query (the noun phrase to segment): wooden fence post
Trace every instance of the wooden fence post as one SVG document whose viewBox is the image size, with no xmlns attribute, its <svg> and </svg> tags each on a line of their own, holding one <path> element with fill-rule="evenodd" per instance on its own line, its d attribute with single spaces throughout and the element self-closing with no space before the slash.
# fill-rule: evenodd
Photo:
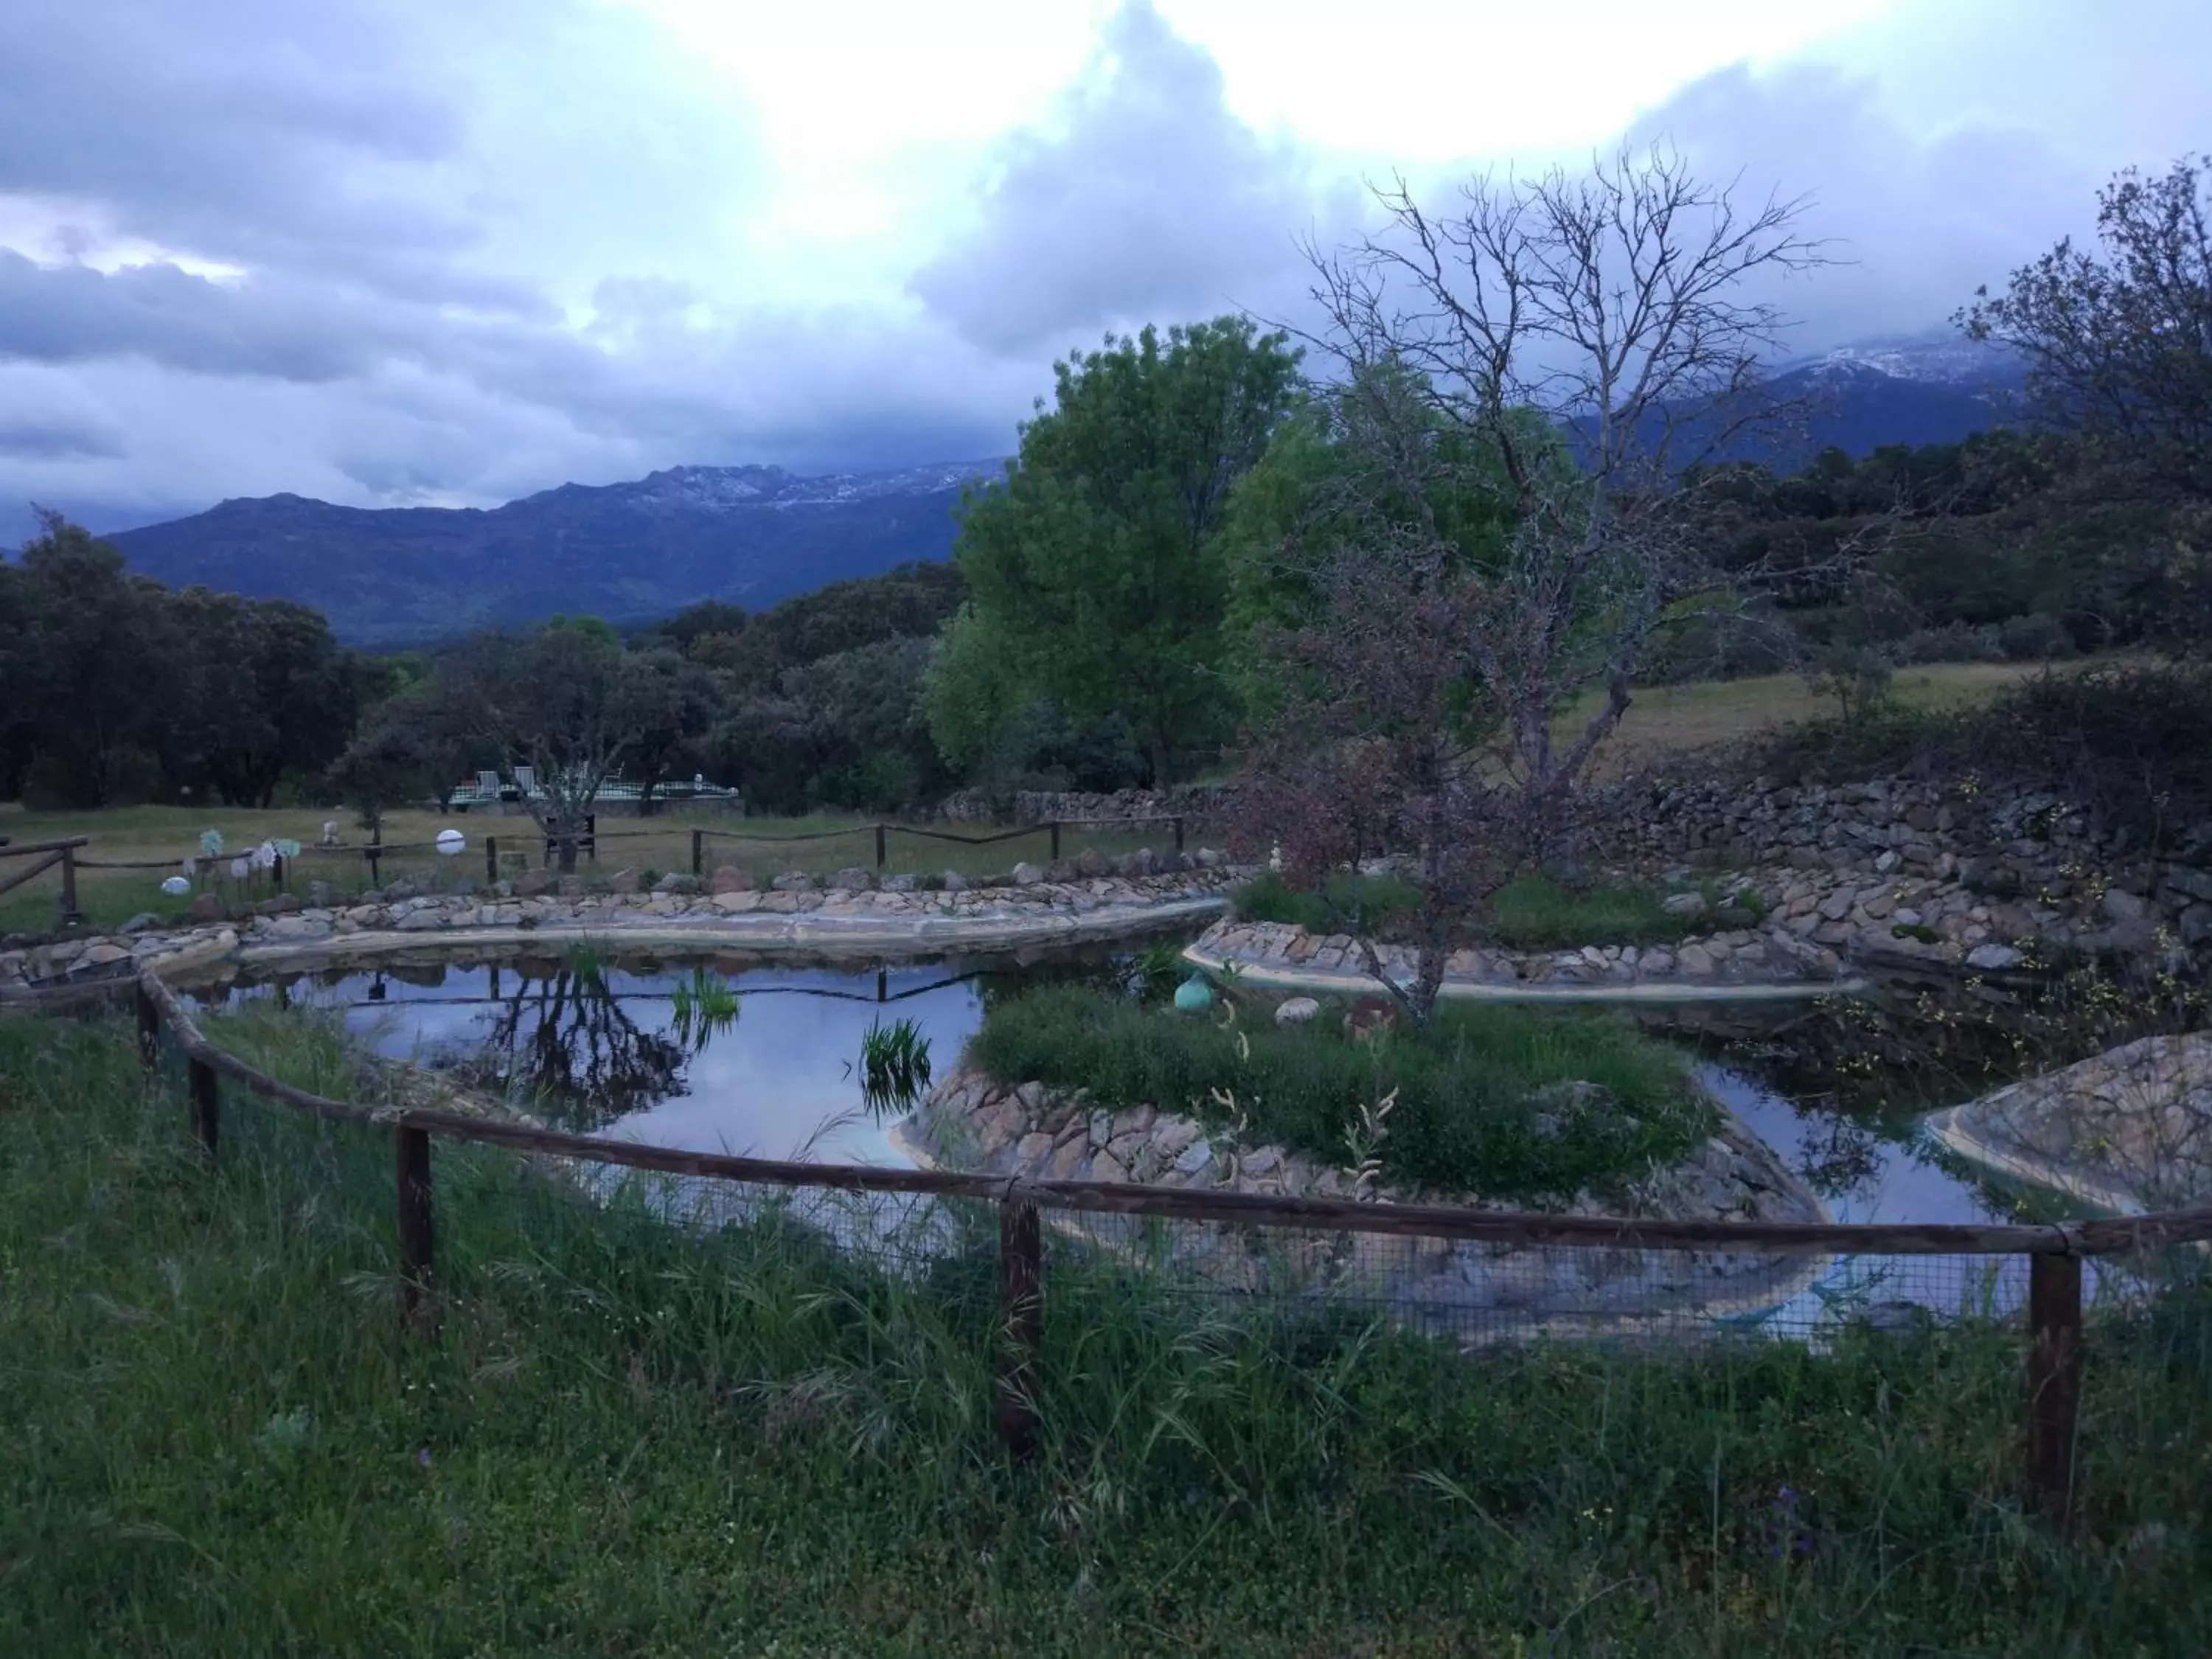
<svg viewBox="0 0 2212 1659">
<path fill-rule="evenodd" d="M 1059 862 L 1061 855 L 1061 822 L 1054 818 L 1049 824 L 1049 862 Z"/>
<path fill-rule="evenodd" d="M 1185 825 L 1183 817 L 1179 814 L 1172 818 L 1175 849 L 1180 854 L 1185 848 Z"/>
<path fill-rule="evenodd" d="M 587 813 L 585 817 L 585 845 L 587 858 L 594 864 L 598 863 L 596 840 L 596 813 Z"/>
<path fill-rule="evenodd" d="M 369 872 L 371 887 L 380 887 L 380 857 L 381 838 L 380 823 L 371 827 L 371 840 L 364 853 Z"/>
<path fill-rule="evenodd" d="M 1042 1333 L 1042 1235 L 1038 1209 L 1016 1182 L 1010 1182 L 1000 1204 L 1001 1329 L 996 1425 L 1001 1440 L 1016 1458 L 1026 1458 L 1034 1452 L 1038 1423 L 1036 1394 Z"/>
<path fill-rule="evenodd" d="M 219 1078 L 212 1065 L 197 1056 L 190 1060 L 188 1073 L 191 1127 L 210 1164 L 216 1159 L 219 1136 L 220 1099 Z"/>
<path fill-rule="evenodd" d="M 151 1075 L 159 1066 L 160 1027 L 158 1006 L 142 982 L 134 986 L 138 1049 L 143 1069 Z"/>
<path fill-rule="evenodd" d="M 485 839 L 485 851 L 486 878 L 488 883 L 495 883 L 498 878 L 498 860 L 496 836 L 488 835 Z"/>
<path fill-rule="evenodd" d="M 873 825 L 875 862 L 876 868 L 879 872 L 885 868 L 887 859 L 886 826 L 878 821 Z"/>
<path fill-rule="evenodd" d="M 61 850 L 60 926 L 66 927 L 81 924 L 84 919 L 78 904 L 75 848 L 65 845 Z"/>
<path fill-rule="evenodd" d="M 2028 1373 L 2029 1410 L 2027 1455 L 2031 1493 L 2037 1509 L 2062 1533 L 2069 1528 L 2073 1519 L 2074 1450 L 2079 1407 L 2082 1313 L 2081 1257 L 2069 1254 L 2039 1253 L 2031 1256 Z"/>
<path fill-rule="evenodd" d="M 426 1130 L 404 1124 L 395 1127 L 397 1212 L 401 1275 L 402 1319 L 410 1329 L 424 1332 L 434 1328 L 435 1316 L 429 1293 L 434 1255 L 434 1221 L 430 1137 Z"/>
<path fill-rule="evenodd" d="M 690 870 L 695 878 L 703 876 L 703 830 L 695 828 L 690 832 Z"/>
</svg>

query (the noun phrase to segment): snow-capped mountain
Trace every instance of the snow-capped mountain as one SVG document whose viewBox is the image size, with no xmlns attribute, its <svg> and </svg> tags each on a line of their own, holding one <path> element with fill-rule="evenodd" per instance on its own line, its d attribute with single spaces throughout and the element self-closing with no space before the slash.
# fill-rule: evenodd
<svg viewBox="0 0 2212 1659">
<path fill-rule="evenodd" d="M 356 642 L 411 642 L 480 626 L 528 623 L 559 612 L 595 614 L 620 623 L 654 619 L 707 598 L 762 608 L 840 580 L 879 574 L 903 562 L 948 557 L 956 530 L 951 513 L 969 483 L 1000 474 L 1002 462 L 985 461 L 805 477 L 774 466 L 679 466 L 605 487 L 567 484 L 490 509 L 346 507 L 289 495 L 227 501 L 204 513 L 111 536 L 135 567 L 168 583 L 295 599 L 325 612 L 340 637 Z"/>
</svg>

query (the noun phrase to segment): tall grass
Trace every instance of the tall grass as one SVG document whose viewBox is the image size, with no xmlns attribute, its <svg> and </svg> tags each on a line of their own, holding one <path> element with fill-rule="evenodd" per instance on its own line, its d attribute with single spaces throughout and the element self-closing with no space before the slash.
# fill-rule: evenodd
<svg viewBox="0 0 2212 1659">
<path fill-rule="evenodd" d="M 1146 1279 L 1058 1250 L 1048 1261 L 1039 1456 L 1010 1467 L 992 1438 L 993 1219 L 962 1218 L 927 1265 L 839 1253 L 805 1217 L 769 1209 L 713 1232 L 663 1225 L 647 1188 L 595 1204 L 504 1158 L 438 1146 L 440 1334 L 404 1341 L 395 1318 L 388 1139 L 227 1097 L 223 1155 L 212 1172 L 191 1152 L 175 1092 L 147 1096 L 121 1022 L 64 1026 L 3 1019 L 0 1038 L 0 1653 L 1510 1653 L 1552 1655 L 2191 1653 L 2212 1620 L 2212 1574 L 2201 1502 L 2209 1468 L 2204 1322 L 2092 1328 L 2081 1542 L 2061 1547 L 2017 1510 L 2019 1338 L 1977 1327 L 1849 1340 L 1825 1357 L 1778 1344 L 1662 1360 L 1563 1346 L 1463 1360 L 1447 1346 L 1357 1325 L 1305 1326 L 1176 1300 Z M 348 1061 L 328 1029 L 266 1017 L 221 1035 L 298 1080 L 328 1082 Z"/>
<path fill-rule="evenodd" d="M 1386 1178 L 1449 1192 L 1534 1200 L 1561 1196 L 1672 1163 L 1711 1128 L 1711 1117 L 1675 1054 L 1614 1019 L 1492 1006 L 1440 1007 L 1436 1030 L 1425 1040 L 1406 1034 L 1375 1045 L 1346 1042 L 1329 1013 L 1303 1027 L 1277 1028 L 1262 1004 L 1236 1026 L 1165 1012 L 1079 987 L 1043 986 L 991 1009 L 970 1047 L 971 1058 L 996 1079 L 1082 1089 L 1108 1109 L 1148 1104 L 1227 1123 L 1232 1115 L 1216 1094 L 1232 1096 L 1250 1138 L 1339 1159 L 1362 1106 L 1399 1091 L 1381 1155 Z M 1603 1097 L 1550 1087 L 1576 1082 L 1595 1084 Z"/>
</svg>

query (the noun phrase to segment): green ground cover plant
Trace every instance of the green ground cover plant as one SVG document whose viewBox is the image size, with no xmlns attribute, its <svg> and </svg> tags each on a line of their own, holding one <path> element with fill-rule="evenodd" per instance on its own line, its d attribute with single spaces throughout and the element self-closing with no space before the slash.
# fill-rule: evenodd
<svg viewBox="0 0 2212 1659">
<path fill-rule="evenodd" d="M 1622 1181 L 1677 1160 L 1712 1127 L 1712 1114 L 1677 1054 L 1609 1017 L 1497 1006 L 1444 1006 L 1427 1038 L 1401 1030 L 1376 1043 L 1344 1037 L 1339 1010 L 1328 1009 L 1306 1026 L 1277 1027 L 1264 999 L 1247 998 L 1236 1024 L 1185 1016 L 1080 986 L 1043 986 L 992 1007 L 969 1050 L 971 1059 L 998 1080 L 1084 1089 L 1100 1107 L 1187 1110 L 1228 1127 L 1242 1114 L 1245 1138 L 1342 1160 L 1360 1108 L 1397 1091 L 1380 1154 L 1384 1178 L 1447 1192 L 1540 1201 Z M 1561 1087 L 1577 1082 L 1596 1085 L 1595 1093 Z"/>
<path fill-rule="evenodd" d="M 2092 1328 L 2078 1540 L 2062 1545 L 2018 1508 L 2019 1335 L 1981 1325 L 1844 1340 L 1826 1354 L 1776 1342 L 1654 1357 L 1562 1345 L 1464 1358 L 1445 1343 L 1188 1302 L 1068 1251 L 1051 1258 L 1035 1461 L 1008 1464 L 991 1433 L 992 1222 L 926 1272 L 895 1273 L 835 1250 L 788 1215 L 706 1233 L 666 1226 L 639 1193 L 592 1205 L 501 1158 L 438 1147 L 440 1332 L 404 1339 L 393 1301 L 389 1139 L 226 1097 L 222 1155 L 210 1170 L 191 1147 L 175 1088 L 149 1095 L 121 1019 L 66 1024 L 0 1018 L 0 1650 L 26 1654 L 1368 1653 L 1632 1656 L 2186 1653 L 2212 1618 L 2201 1494 L 2212 1474 L 2203 1304 Z M 210 1022 L 217 1039 L 305 1085 L 343 1084 L 351 1061 L 327 1027 L 266 1013 Z"/>
<path fill-rule="evenodd" d="M 1509 883 L 1492 895 L 1488 914 L 1470 927 L 1474 936 L 1506 949 L 1535 951 L 1576 949 L 1592 945 L 1638 945 L 1671 942 L 1713 926 L 1715 913 L 1735 926 L 1751 925 L 1762 913 L 1755 895 L 1741 894 L 1727 908 L 1710 883 L 1705 891 L 1710 908 L 1703 918 L 1669 915 L 1662 907 L 1669 890 L 1652 884 L 1616 879 L 1571 884 L 1533 873 Z M 1348 932 L 1355 917 L 1361 929 L 1384 941 L 1400 938 L 1421 900 L 1415 885 L 1397 877 L 1337 875 L 1322 892 L 1296 890 L 1273 872 L 1263 872 L 1237 890 L 1233 907 L 1239 920 L 1295 925 L 1317 935 Z"/>
</svg>

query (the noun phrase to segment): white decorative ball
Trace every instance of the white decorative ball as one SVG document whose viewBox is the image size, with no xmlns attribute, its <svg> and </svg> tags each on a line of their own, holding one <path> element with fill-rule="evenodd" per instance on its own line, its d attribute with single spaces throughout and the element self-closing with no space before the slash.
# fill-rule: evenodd
<svg viewBox="0 0 2212 1659">
<path fill-rule="evenodd" d="M 165 879 L 161 884 L 161 891 L 172 896 L 182 896 L 191 892 L 191 883 L 183 875 L 174 875 Z"/>
<path fill-rule="evenodd" d="M 465 839 L 461 831 L 448 829 L 439 832 L 435 839 L 436 850 L 441 855 L 449 857 L 458 855 L 465 849 Z"/>
</svg>

